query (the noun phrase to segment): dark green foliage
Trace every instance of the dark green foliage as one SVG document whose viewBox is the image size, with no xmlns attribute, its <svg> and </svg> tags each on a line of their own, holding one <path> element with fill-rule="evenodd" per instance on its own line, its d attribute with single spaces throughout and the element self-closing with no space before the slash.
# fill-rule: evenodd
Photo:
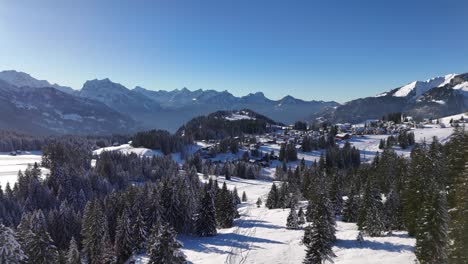
<svg viewBox="0 0 468 264">
<path fill-rule="evenodd" d="M 181 135 L 183 134 L 187 137 L 197 140 L 222 139 L 232 137 L 241 136 L 245 134 L 261 134 L 271 130 L 270 126 L 278 123 L 262 115 L 256 113 L 250 110 L 240 110 L 255 119 L 228 120 L 224 117 L 231 115 L 231 111 L 220 111 L 204 116 L 196 117 L 188 122 L 177 131 L 177 134 Z"/>
<path fill-rule="evenodd" d="M 195 230 L 198 236 L 213 236 L 217 234 L 216 225 L 217 227 L 216 220 L 216 210 L 214 204 L 214 200 L 211 192 L 208 188 L 204 188 L 204 193 L 199 205 L 197 214 L 195 218 Z"/>
<path fill-rule="evenodd" d="M 278 204 L 279 200 L 279 195 L 276 184 L 274 182 L 268 195 L 267 200 L 265 206 L 269 209 L 279 208 Z"/>
<path fill-rule="evenodd" d="M 149 244 L 148 245 L 149 264 L 167 264 L 169 263 L 174 264 L 185 263 L 185 256 L 180 249 L 181 249 L 182 245 L 176 238 L 176 234 L 175 230 L 167 225 L 164 225 L 159 227 L 157 226 L 153 228 Z"/>
<path fill-rule="evenodd" d="M 160 150 L 166 155 L 172 153 L 183 151 L 184 147 L 191 142 L 185 137 L 181 137 L 177 135 L 171 135 L 168 131 L 162 130 L 151 130 L 149 131 L 139 132 L 133 136 L 132 141 L 132 146 L 137 147 L 143 147 L 155 150 Z"/>
<path fill-rule="evenodd" d="M 280 149 L 279 156 L 279 160 L 287 162 L 296 161 L 297 159 L 297 151 L 294 143 L 289 143 L 285 144 L 282 144 Z"/>
<path fill-rule="evenodd" d="M 292 206 L 289 214 L 287 218 L 287 222 L 286 225 L 287 229 L 298 229 L 299 227 L 299 220 L 298 216 L 294 207 L 293 208 Z"/>
<path fill-rule="evenodd" d="M 217 223 L 220 228 L 229 228 L 233 226 L 233 221 L 236 214 L 236 210 L 233 206 L 233 200 L 232 196 L 230 192 L 227 188 L 226 183 L 224 183 L 220 191 L 217 192 L 216 197 L 216 215 Z"/>
</svg>

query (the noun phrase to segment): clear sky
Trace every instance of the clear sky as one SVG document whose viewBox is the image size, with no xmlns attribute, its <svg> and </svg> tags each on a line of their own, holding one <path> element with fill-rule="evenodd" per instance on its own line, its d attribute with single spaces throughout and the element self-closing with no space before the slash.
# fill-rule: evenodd
<svg viewBox="0 0 468 264">
<path fill-rule="evenodd" d="M 173 0 L 134 1 L 104 0 L 0 0 L 0 70 L 13 69 L 27 72 L 35 77 L 79 89 L 86 80 L 107 77 L 132 89 L 136 85 L 155 90 L 171 90 L 176 88 L 228 90 L 236 95 L 244 95 L 250 92 L 262 91 L 270 98 L 277 99 L 289 94 L 299 98 L 344 101 L 359 97 L 373 95 L 418 79 L 424 80 L 434 76 L 468 71 L 468 0 L 393 0 L 291 1 L 261 0 L 212 1 L 196 0 L 189 1 Z"/>
</svg>

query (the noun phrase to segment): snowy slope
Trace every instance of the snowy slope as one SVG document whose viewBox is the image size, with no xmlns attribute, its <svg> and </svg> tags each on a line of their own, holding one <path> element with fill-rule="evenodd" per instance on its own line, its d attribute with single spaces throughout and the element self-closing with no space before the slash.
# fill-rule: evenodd
<svg viewBox="0 0 468 264">
<path fill-rule="evenodd" d="M 454 78 L 457 74 L 449 74 L 443 77 L 437 77 L 424 81 L 415 81 L 403 86 L 396 91 L 393 95 L 393 96 L 398 97 L 405 97 L 409 95 L 410 95 L 410 93 L 414 92 L 414 96 L 417 97 L 421 95 L 431 89 L 436 87 L 440 87 L 445 85 L 446 84 L 450 83 L 450 80 Z"/>
</svg>

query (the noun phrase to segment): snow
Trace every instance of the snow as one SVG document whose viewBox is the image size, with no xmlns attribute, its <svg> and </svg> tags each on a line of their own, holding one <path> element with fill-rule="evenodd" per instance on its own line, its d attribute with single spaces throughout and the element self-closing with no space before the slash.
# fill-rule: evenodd
<svg viewBox="0 0 468 264">
<path fill-rule="evenodd" d="M 462 116 L 465 120 L 468 120 L 468 112 L 466 113 L 462 113 L 454 115 L 441 118 L 437 119 L 434 119 L 433 122 L 436 122 L 437 120 L 441 123 L 445 124 L 447 126 L 451 125 L 450 124 L 450 120 L 460 120 Z"/>
<path fill-rule="evenodd" d="M 468 96 L 468 82 L 464 82 L 462 83 L 461 83 L 453 87 L 454 90 L 458 90 L 464 94 L 466 96 Z"/>
<path fill-rule="evenodd" d="M 134 147 L 129 144 L 122 144 L 124 145 L 100 148 L 93 151 L 93 155 L 100 155 L 104 151 L 118 151 L 126 155 L 132 154 L 133 153 L 139 156 L 144 157 L 161 156 L 165 155 L 159 150 L 152 150 L 147 148 L 139 147 Z M 181 164 L 183 163 L 183 159 L 180 153 L 171 153 L 171 158 L 178 163 Z M 193 145 L 189 145 L 187 150 L 187 154 L 192 154 L 202 147 L 197 144 Z M 95 161 L 92 161 L 94 164 L 95 166 Z"/>
<path fill-rule="evenodd" d="M 431 89 L 435 87 L 441 87 L 449 83 L 456 75 L 457 74 L 449 74 L 443 77 L 437 77 L 430 79 L 426 81 L 415 81 L 403 86 L 396 91 L 393 96 L 398 97 L 405 97 L 409 95 L 413 90 L 416 92 L 415 96 L 417 97 L 421 95 Z"/>
<path fill-rule="evenodd" d="M 382 152 L 382 150 L 378 148 L 381 139 L 387 139 L 390 135 L 366 135 L 360 136 L 356 135 L 349 139 L 350 144 L 360 150 L 361 154 L 361 161 L 371 161 L 375 156 L 377 152 Z M 438 125 L 427 125 L 423 128 L 411 129 L 415 136 L 416 143 L 420 143 L 424 142 L 431 143 L 435 135 L 441 143 L 447 142 L 453 132 L 453 128 L 451 127 L 442 128 Z M 411 146 L 406 149 L 402 149 L 397 146 L 391 147 L 398 155 L 402 155 L 408 158 L 412 149 Z M 342 141 L 338 143 L 342 147 L 346 141 Z M 393 135 L 397 137 L 397 134 Z"/>
<path fill-rule="evenodd" d="M 224 118 L 229 121 L 246 120 L 255 120 L 255 118 L 248 115 L 248 113 L 244 111 L 239 111 L 241 112 L 236 112 L 232 113 L 228 116 L 225 116 Z"/>
<path fill-rule="evenodd" d="M 39 164 L 41 161 L 41 152 L 25 152 L 25 154 L 20 154 L 16 156 L 10 156 L 9 153 L 4 152 L 0 152 L 0 184 L 2 188 L 6 187 L 7 182 L 9 182 L 12 188 L 15 182 L 16 184 L 18 172 L 19 170 L 23 171 L 27 168 L 29 164 L 32 165 L 36 162 Z M 49 172 L 46 168 L 41 168 L 42 175 L 44 176 L 48 174 Z"/>
<path fill-rule="evenodd" d="M 360 244 L 356 239 L 359 232 L 355 223 L 346 223 L 341 221 L 337 221 L 337 241 L 334 246 L 333 250 L 337 257 L 333 260 L 336 264 L 372 264 L 377 263 L 382 264 L 405 263 L 415 263 L 416 258 L 414 254 L 415 246 L 415 239 L 408 236 L 406 232 L 393 232 L 393 234 L 382 237 L 364 237 L 364 240 Z"/>
</svg>

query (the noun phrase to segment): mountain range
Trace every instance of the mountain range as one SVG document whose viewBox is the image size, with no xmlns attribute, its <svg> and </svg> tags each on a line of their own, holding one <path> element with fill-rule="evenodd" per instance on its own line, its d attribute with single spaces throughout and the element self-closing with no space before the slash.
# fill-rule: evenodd
<svg viewBox="0 0 468 264">
<path fill-rule="evenodd" d="M 314 121 L 318 119 L 333 122 L 360 122 L 369 119 L 373 119 L 380 118 L 388 113 L 397 112 L 402 112 L 415 118 L 433 118 L 465 112 L 468 108 L 468 73 L 462 74 L 451 74 L 441 77 L 437 77 L 424 81 L 415 81 L 405 85 L 374 96 L 352 100 L 336 107 L 329 107 L 319 112 L 312 114 L 308 121 Z"/>
<path fill-rule="evenodd" d="M 366 119 L 377 118 L 389 112 L 405 112 L 415 116 L 434 117 L 466 111 L 468 103 L 468 74 L 453 74 L 424 81 L 416 81 L 375 96 L 353 100 L 343 104 L 330 101 L 305 101 L 288 95 L 279 100 L 271 100 L 261 92 L 251 93 L 245 96 L 237 97 L 227 91 L 177 89 L 170 91 L 156 91 L 139 87 L 131 89 L 107 79 L 86 81 L 80 90 L 36 79 L 27 73 L 10 70 L 0 72 L 0 129 L 10 129 L 43 134 L 96 134 L 127 133 L 148 129 L 165 129 L 173 132 L 193 118 L 221 110 L 229 110 L 250 109 L 276 121 L 288 124 L 298 120 L 313 121 L 319 119 L 340 122 L 358 122 Z"/>
</svg>

